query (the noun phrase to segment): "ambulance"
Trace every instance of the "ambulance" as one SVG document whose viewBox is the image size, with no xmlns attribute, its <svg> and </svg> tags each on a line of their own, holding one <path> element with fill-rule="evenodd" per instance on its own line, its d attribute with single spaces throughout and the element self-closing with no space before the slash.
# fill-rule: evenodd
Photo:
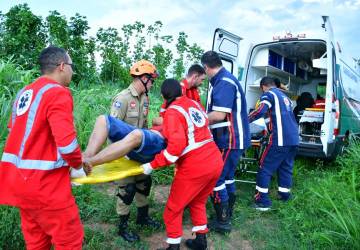
<svg viewBox="0 0 360 250">
<path fill-rule="evenodd" d="M 328 16 L 322 16 L 323 37 L 307 39 L 305 35 L 294 36 L 289 33 L 283 37 L 274 37 L 272 42 L 261 43 L 251 46 L 248 52 L 240 81 L 246 96 L 248 112 L 253 110 L 262 93 L 259 87 L 261 77 L 270 76 L 280 80 L 282 90 L 292 100 L 294 108 L 294 114 L 299 125 L 299 136 L 300 142 L 298 155 L 332 160 L 342 153 L 350 138 L 360 134 L 360 75 L 349 63 L 345 62 L 340 46 L 335 42 L 332 27 Z M 212 49 L 220 54 L 224 66 L 237 77 L 238 74 L 240 57 L 239 52 L 241 37 L 218 28 L 214 33 Z"/>
</svg>

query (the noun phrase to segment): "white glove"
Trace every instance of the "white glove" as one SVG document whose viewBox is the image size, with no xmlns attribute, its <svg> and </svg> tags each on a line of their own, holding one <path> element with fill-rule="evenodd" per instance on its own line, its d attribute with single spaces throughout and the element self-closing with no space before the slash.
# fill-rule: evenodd
<svg viewBox="0 0 360 250">
<path fill-rule="evenodd" d="M 70 173 L 71 178 L 78 178 L 85 177 L 87 176 L 82 166 L 80 169 L 71 168 Z"/>
<path fill-rule="evenodd" d="M 140 166 L 143 168 L 145 176 L 146 175 L 150 175 L 153 170 L 153 169 L 150 164 L 151 163 L 147 163 Z"/>
</svg>

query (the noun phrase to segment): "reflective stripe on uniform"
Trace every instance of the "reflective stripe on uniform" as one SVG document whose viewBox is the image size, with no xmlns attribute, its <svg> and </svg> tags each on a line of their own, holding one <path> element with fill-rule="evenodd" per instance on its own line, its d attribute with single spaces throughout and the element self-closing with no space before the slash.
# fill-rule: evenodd
<svg viewBox="0 0 360 250">
<path fill-rule="evenodd" d="M 207 229 L 207 225 L 206 224 L 204 225 L 199 226 L 195 226 L 192 228 L 192 232 L 196 232 L 206 230 Z"/>
<path fill-rule="evenodd" d="M 234 183 L 236 181 L 233 179 L 231 180 L 225 180 L 225 183 L 226 185 Z"/>
<path fill-rule="evenodd" d="M 190 118 L 188 113 L 181 107 L 176 105 L 173 105 L 168 108 L 172 108 L 178 111 L 184 116 L 188 126 L 188 145 L 183 151 L 181 154 L 181 156 L 204 145 L 212 141 L 213 141 L 213 138 L 209 139 L 199 142 L 195 142 L 195 138 L 194 129 L 195 131 L 194 125 Z"/>
<path fill-rule="evenodd" d="M 278 186 L 278 190 L 279 192 L 288 193 L 290 192 L 290 189 L 289 188 L 279 187 Z"/>
<path fill-rule="evenodd" d="M 33 102 L 30 107 L 26 124 L 24 136 L 21 143 L 20 149 L 18 155 L 4 152 L 2 156 L 2 161 L 11 163 L 18 168 L 23 169 L 50 170 L 62 167 L 63 166 L 67 166 L 67 164 L 61 157 L 60 153 L 57 151 L 57 161 L 35 160 L 26 159 L 22 159 L 22 157 L 27 140 L 32 130 L 35 118 L 41 101 L 44 93 L 48 90 L 55 87 L 61 87 L 57 84 L 47 84 L 40 89 L 37 94 Z M 67 146 L 58 148 L 59 150 L 63 150 L 66 152 L 72 149 L 74 141 Z M 17 99 L 14 104 L 15 112 L 13 112 L 13 115 L 16 114 L 16 105 Z M 13 116 L 15 122 L 16 117 Z M 18 93 L 20 97 L 20 95 L 21 91 Z"/>
<path fill-rule="evenodd" d="M 229 121 L 225 122 L 223 122 L 210 125 L 210 129 L 213 129 L 222 127 L 226 127 L 231 125 L 231 122 Z"/>
<path fill-rule="evenodd" d="M 217 186 L 212 190 L 217 191 L 221 190 L 226 189 L 226 187 L 225 183 L 224 183 L 219 186 Z"/>
<path fill-rule="evenodd" d="M 47 84 L 39 90 L 35 98 L 33 103 L 31 104 L 27 120 L 26 124 L 25 133 L 20 148 L 19 156 L 21 159 L 24 149 L 24 147 L 32 129 L 37 112 L 37 111 L 43 95 L 46 91 L 54 87 L 60 87 L 60 85 L 56 84 Z"/>
<path fill-rule="evenodd" d="M 256 186 L 256 190 L 257 190 L 262 193 L 268 193 L 268 188 L 262 188 L 258 186 Z"/>
<path fill-rule="evenodd" d="M 270 102 L 266 100 L 263 100 L 259 103 L 263 103 L 267 105 L 269 109 L 272 107 L 271 103 Z"/>
<path fill-rule="evenodd" d="M 222 107 L 214 106 L 212 108 L 213 111 L 217 111 L 221 112 L 230 113 L 232 112 L 231 108 Z"/>
<path fill-rule="evenodd" d="M 59 152 L 62 154 L 69 154 L 73 152 L 77 149 L 78 145 L 78 144 L 76 137 L 69 145 L 62 147 L 58 147 Z"/>
<path fill-rule="evenodd" d="M 194 125 L 191 120 L 188 113 L 181 107 L 176 105 L 171 105 L 173 106 L 168 107 L 174 109 L 180 112 L 184 117 L 187 123 L 188 127 L 188 138 L 189 144 L 191 144 L 195 143 L 194 133 L 195 127 L 194 129 Z"/>
<path fill-rule="evenodd" d="M 177 237 L 179 238 L 167 238 L 166 242 L 169 244 L 180 244 L 181 242 L 181 237 Z"/>
<path fill-rule="evenodd" d="M 243 131 L 243 127 L 241 117 L 241 108 L 242 110 L 241 101 L 241 94 L 237 84 L 231 79 L 226 77 L 225 77 L 221 79 L 225 81 L 226 81 L 235 86 L 236 87 L 236 91 L 237 99 L 236 98 L 237 111 L 236 116 L 238 128 L 239 137 L 240 141 L 239 140 L 240 148 L 240 149 L 244 149 L 244 144 Z"/>
<path fill-rule="evenodd" d="M 172 155 L 169 153 L 168 152 L 165 148 L 164 153 L 164 155 L 167 160 L 173 163 L 180 157 Z"/>
<path fill-rule="evenodd" d="M 3 153 L 1 161 L 11 163 L 17 167 L 17 168 L 24 169 L 46 170 L 50 170 L 58 168 L 65 166 L 65 162 L 62 158 L 57 161 L 53 161 L 37 160 L 24 160 L 13 154 L 7 153 Z"/>
<path fill-rule="evenodd" d="M 206 140 L 192 144 L 188 145 L 183 151 L 181 155 L 181 156 L 191 151 L 201 147 L 202 146 L 208 143 L 213 141 L 213 139 L 208 139 Z"/>
<path fill-rule="evenodd" d="M 283 135 L 282 120 L 280 107 L 279 100 L 277 96 L 274 92 L 270 91 L 269 92 L 274 96 L 275 104 L 275 112 L 276 118 L 277 130 L 278 142 L 278 146 L 283 146 Z"/>
</svg>

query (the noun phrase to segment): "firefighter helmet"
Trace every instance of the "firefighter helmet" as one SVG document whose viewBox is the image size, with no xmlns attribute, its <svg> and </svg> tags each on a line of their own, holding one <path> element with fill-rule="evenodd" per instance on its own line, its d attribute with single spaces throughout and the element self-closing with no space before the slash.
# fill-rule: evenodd
<svg viewBox="0 0 360 250">
<path fill-rule="evenodd" d="M 135 63 L 134 63 L 130 69 L 130 74 L 133 76 L 140 76 L 145 74 L 149 75 L 153 78 L 157 78 L 158 76 L 157 70 L 155 66 L 153 64 L 146 60 L 143 59 L 139 61 Z"/>
</svg>

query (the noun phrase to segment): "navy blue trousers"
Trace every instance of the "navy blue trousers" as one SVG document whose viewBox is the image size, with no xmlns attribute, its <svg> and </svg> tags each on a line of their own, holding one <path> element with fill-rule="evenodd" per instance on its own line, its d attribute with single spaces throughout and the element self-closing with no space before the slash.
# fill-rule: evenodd
<svg viewBox="0 0 360 250">
<path fill-rule="evenodd" d="M 236 149 L 221 149 L 222 157 L 224 162 L 224 166 L 220 177 L 217 182 L 212 195 L 215 203 L 225 202 L 228 201 L 229 197 L 228 193 L 235 193 L 235 182 L 234 177 L 236 168 L 242 154 L 244 150 Z"/>
<path fill-rule="evenodd" d="M 280 146 L 268 145 L 263 154 L 261 158 L 256 180 L 256 188 L 257 192 L 255 196 L 255 202 L 260 203 L 266 207 L 271 206 L 271 201 L 269 197 L 269 187 L 271 178 L 276 171 L 278 175 L 278 192 L 280 199 L 284 200 L 288 200 L 290 197 L 290 189 L 292 185 L 292 181 L 293 167 L 294 161 L 297 151 L 298 146 Z"/>
</svg>

